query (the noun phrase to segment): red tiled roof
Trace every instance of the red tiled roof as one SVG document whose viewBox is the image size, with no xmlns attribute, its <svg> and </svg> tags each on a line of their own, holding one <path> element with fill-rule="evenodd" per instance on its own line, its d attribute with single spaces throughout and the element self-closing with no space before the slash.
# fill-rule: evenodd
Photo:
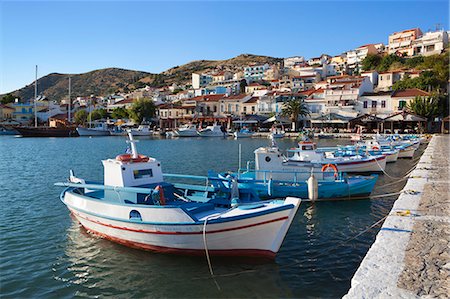
<svg viewBox="0 0 450 299">
<path fill-rule="evenodd" d="M 112 105 L 123 104 L 132 103 L 136 100 L 131 98 L 129 99 L 125 99 L 117 102 Z"/>
<path fill-rule="evenodd" d="M 416 88 L 412 89 L 408 89 L 395 91 L 392 96 L 393 97 L 407 97 L 424 96 L 428 96 L 431 94 L 427 92 Z"/>
<path fill-rule="evenodd" d="M 242 94 L 229 96 L 230 97 L 222 98 L 225 100 L 238 100 L 243 99 L 248 96 L 247 94 L 243 93 Z"/>
<path fill-rule="evenodd" d="M 247 86 L 263 86 L 261 84 L 257 83 L 252 83 Z"/>
<path fill-rule="evenodd" d="M 257 97 L 251 97 L 247 102 L 246 100 L 245 104 L 256 103 L 259 98 Z"/>
<path fill-rule="evenodd" d="M 187 100 L 192 101 L 201 101 L 216 102 L 223 98 L 226 95 L 222 94 L 208 94 L 210 95 L 206 95 L 198 96 Z"/>
</svg>

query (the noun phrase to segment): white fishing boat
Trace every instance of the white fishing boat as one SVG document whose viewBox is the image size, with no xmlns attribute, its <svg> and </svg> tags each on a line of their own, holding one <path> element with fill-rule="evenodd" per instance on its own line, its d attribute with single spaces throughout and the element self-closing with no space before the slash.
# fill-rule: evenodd
<svg viewBox="0 0 450 299">
<path fill-rule="evenodd" d="M 82 136 L 108 136 L 110 135 L 110 131 L 106 123 L 104 122 L 95 122 L 93 127 L 83 128 L 85 127 L 77 127 L 76 129 L 79 135 Z"/>
<path fill-rule="evenodd" d="M 196 126 L 192 124 L 187 124 L 183 125 L 174 131 L 174 135 L 180 137 L 197 137 L 199 136 L 198 133 Z"/>
<path fill-rule="evenodd" d="M 299 169 L 309 168 L 319 172 L 322 169 L 332 168 L 336 171 L 351 173 L 364 173 L 381 172 L 385 170 L 386 164 L 386 157 L 382 155 L 370 156 L 366 156 L 356 155 L 348 157 L 338 157 L 329 152 L 321 152 L 316 149 L 316 145 L 312 142 L 300 142 L 298 148 L 287 150 L 290 155 L 284 156 L 277 147 L 272 147 L 268 148 L 264 147 L 259 148 L 255 151 L 255 155 L 260 155 L 264 157 L 257 159 L 258 163 L 263 163 L 268 164 L 263 167 L 256 165 L 258 169 L 267 169 L 275 171 L 295 171 Z"/>
<path fill-rule="evenodd" d="M 198 132 L 199 136 L 204 137 L 225 137 L 227 132 L 223 131 L 223 127 L 216 124 L 215 124 L 211 126 L 208 126 L 204 129 L 203 129 Z"/>
<path fill-rule="evenodd" d="M 138 126 L 139 127 L 135 129 L 131 129 L 132 134 L 135 136 L 151 136 L 153 135 L 153 131 L 150 126 L 149 124 L 142 124 Z"/>
<path fill-rule="evenodd" d="M 104 184 L 86 184 L 85 180 L 71 176 L 69 183 L 55 183 L 66 188 L 61 194 L 61 200 L 86 230 L 107 239 L 130 247 L 167 253 L 263 257 L 274 258 L 286 235 L 301 201 L 297 198 L 289 197 L 284 200 L 260 201 L 249 203 L 241 201 L 237 182 L 226 202 L 215 202 L 222 195 L 218 193 L 208 199 L 207 194 L 214 193 L 211 186 L 181 187 L 164 181 L 160 162 L 153 158 L 138 154 L 135 142 L 130 132 L 131 154 L 122 154 L 113 159 L 103 160 L 104 174 Z M 195 192 L 203 192 L 206 196 L 196 196 Z M 197 202 L 192 199 L 199 197 L 205 202 Z"/>
</svg>

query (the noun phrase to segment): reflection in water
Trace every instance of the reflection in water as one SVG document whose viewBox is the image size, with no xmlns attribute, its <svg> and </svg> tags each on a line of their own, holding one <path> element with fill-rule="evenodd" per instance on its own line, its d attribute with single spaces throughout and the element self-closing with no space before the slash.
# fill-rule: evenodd
<svg viewBox="0 0 450 299">
<path fill-rule="evenodd" d="M 13 138 L 2 138 L 0 142 L 9 150 L 8 156 L 0 157 L 0 236 L 0 281 L 0 296 L 9 298 L 54 297 L 60 298 L 89 297 L 199 297 L 341 297 L 349 288 L 351 278 L 375 237 L 379 226 L 348 242 L 349 238 L 356 236 L 388 213 L 395 198 L 371 200 L 302 203 L 276 259 L 268 263 L 260 260 L 212 258 L 212 264 L 222 291 L 218 291 L 210 275 L 205 257 L 188 257 L 159 254 L 131 249 L 89 234 L 73 219 L 58 197 L 61 190 L 52 183 L 66 179 L 68 169 L 74 169 L 78 176 L 98 181 L 102 179 L 101 159 L 113 157 L 124 150 L 124 138 L 100 138 L 35 139 Z M 161 159 L 164 172 L 203 175 L 210 169 L 217 171 L 236 170 L 238 166 L 238 145 L 242 143 L 242 161 L 253 160 L 253 149 L 270 144 L 268 140 L 255 138 L 244 140 L 188 139 L 142 139 L 139 145 L 140 152 Z M 382 187 L 393 180 L 381 174 L 374 189 L 377 194 L 399 191 L 405 182 Z M 386 170 L 392 177 L 401 177 L 411 166 L 411 160 L 401 160 L 387 166 Z M 280 148 L 295 147 L 296 141 L 287 139 L 278 141 Z M 321 146 L 344 144 L 344 140 L 324 140 Z"/>
</svg>

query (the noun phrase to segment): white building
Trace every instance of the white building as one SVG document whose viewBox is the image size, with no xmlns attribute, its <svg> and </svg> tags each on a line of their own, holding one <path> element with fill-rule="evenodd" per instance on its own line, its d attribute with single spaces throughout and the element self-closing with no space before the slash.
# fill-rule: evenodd
<svg viewBox="0 0 450 299">
<path fill-rule="evenodd" d="M 249 82 L 258 81 L 263 80 L 264 76 L 264 72 L 270 67 L 267 63 L 263 65 L 251 65 L 244 68 L 244 78 Z"/>
<path fill-rule="evenodd" d="M 437 54 L 441 54 L 446 46 L 448 45 L 448 32 L 441 30 L 443 31 L 428 32 L 424 34 L 418 39 L 412 41 L 413 53 L 415 55 L 420 55 L 427 56 Z"/>
<path fill-rule="evenodd" d="M 292 56 L 294 57 L 285 58 L 284 61 L 284 67 L 287 68 L 292 68 L 294 65 L 306 62 L 303 56 Z"/>
<path fill-rule="evenodd" d="M 211 75 L 206 74 L 202 74 L 192 73 L 192 87 L 195 89 L 199 89 L 199 88 L 207 86 L 209 83 L 213 81 L 213 79 Z"/>
<path fill-rule="evenodd" d="M 354 50 L 349 51 L 346 53 L 347 59 L 347 67 L 352 71 L 357 72 L 361 71 L 362 63 L 362 61 L 366 58 L 368 54 L 378 54 L 378 50 L 376 48 L 374 44 L 368 44 L 359 47 Z"/>
<path fill-rule="evenodd" d="M 384 92 L 380 92 L 374 93 L 370 92 L 362 94 L 358 100 L 355 109 L 361 114 L 367 114 L 376 115 L 382 118 L 386 117 L 394 112 L 392 109 L 392 99 L 391 97 L 392 91 L 386 91 Z"/>
</svg>

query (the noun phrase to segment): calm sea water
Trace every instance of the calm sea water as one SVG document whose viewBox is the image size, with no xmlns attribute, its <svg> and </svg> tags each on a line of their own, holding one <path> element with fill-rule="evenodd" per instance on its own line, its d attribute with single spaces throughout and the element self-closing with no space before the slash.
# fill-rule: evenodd
<svg viewBox="0 0 450 299">
<path fill-rule="evenodd" d="M 348 242 L 353 237 L 370 226 L 388 213 L 395 198 L 373 200 L 303 203 L 275 261 L 267 263 L 252 260 L 211 258 L 220 291 L 210 277 L 206 259 L 202 257 L 187 257 L 158 254 L 131 249 L 88 234 L 71 216 L 59 199 L 61 188 L 53 186 L 54 182 L 67 180 L 69 169 L 74 169 L 77 176 L 102 181 L 103 171 L 100 160 L 113 157 L 125 151 L 125 137 L 75 138 L 18 138 L 0 135 L 0 298 L 27 298 L 34 297 L 57 298 L 114 296 L 119 298 L 140 297 L 156 298 L 167 297 L 197 298 L 202 297 L 232 298 L 253 297 L 341 297 L 350 288 L 350 280 L 375 237 L 379 226 Z M 203 175 L 210 169 L 217 171 L 237 170 L 238 165 L 238 145 L 242 144 L 243 161 L 253 159 L 253 150 L 260 146 L 268 146 L 268 139 L 245 139 L 187 138 L 183 139 L 142 139 L 138 146 L 140 152 L 155 157 L 162 162 L 164 172 Z M 411 168 L 411 160 L 401 160 L 387 166 L 387 172 L 393 176 L 400 176 Z M 385 176 L 380 176 L 374 193 L 394 192 L 402 188 L 402 183 L 383 188 L 382 184 L 393 181 Z M 295 147 L 295 139 L 279 141 L 280 148 Z M 344 140 L 329 140 L 318 143 L 323 146 L 346 144 Z"/>
</svg>

